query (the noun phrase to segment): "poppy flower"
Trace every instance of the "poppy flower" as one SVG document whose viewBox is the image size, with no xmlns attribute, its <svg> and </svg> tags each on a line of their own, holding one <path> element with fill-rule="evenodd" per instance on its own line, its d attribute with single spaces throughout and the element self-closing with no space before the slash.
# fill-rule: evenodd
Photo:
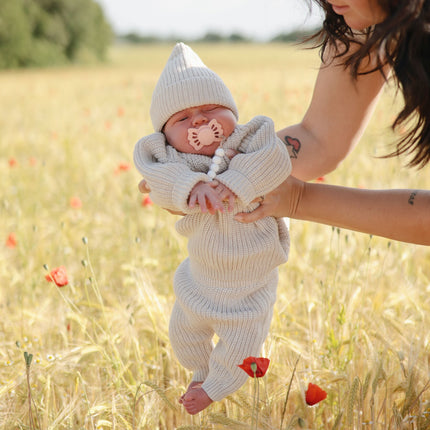
<svg viewBox="0 0 430 430">
<path fill-rule="evenodd" d="M 130 171 L 131 167 L 130 163 L 124 162 L 120 162 L 117 166 L 115 170 L 115 173 L 118 174 L 122 172 Z"/>
<path fill-rule="evenodd" d="M 143 199 L 142 202 L 142 206 L 146 207 L 148 206 L 152 206 L 153 204 L 153 203 L 150 197 L 148 196 L 150 195 L 146 195 Z"/>
<path fill-rule="evenodd" d="M 325 399 L 326 399 L 327 395 L 327 393 L 317 385 L 312 383 L 308 383 L 308 388 L 306 392 L 306 403 L 310 406 L 312 406 L 320 402 Z"/>
<path fill-rule="evenodd" d="M 266 358 L 260 357 L 251 357 L 245 358 L 242 364 L 238 365 L 241 369 L 245 371 L 250 377 L 255 377 L 259 378 L 264 376 L 269 366 L 270 360 Z"/>
<path fill-rule="evenodd" d="M 62 287 L 68 284 L 68 279 L 66 270 L 64 266 L 60 266 L 50 271 L 50 273 L 45 276 L 45 279 L 50 282 L 54 282 L 58 287 Z"/>
<path fill-rule="evenodd" d="M 79 198 L 75 196 L 70 199 L 70 206 L 75 209 L 78 209 L 82 207 L 82 202 Z"/>
<path fill-rule="evenodd" d="M 317 182 L 321 183 L 324 182 L 326 181 L 324 180 L 326 180 L 324 176 L 321 176 L 317 178 L 316 181 Z"/>
<path fill-rule="evenodd" d="M 16 247 L 17 243 L 17 241 L 15 233 L 10 233 L 6 240 L 6 246 L 11 249 Z"/>
<path fill-rule="evenodd" d="M 16 159 L 14 158 L 10 158 L 8 161 L 8 163 L 11 168 L 16 167 L 18 163 Z"/>
</svg>

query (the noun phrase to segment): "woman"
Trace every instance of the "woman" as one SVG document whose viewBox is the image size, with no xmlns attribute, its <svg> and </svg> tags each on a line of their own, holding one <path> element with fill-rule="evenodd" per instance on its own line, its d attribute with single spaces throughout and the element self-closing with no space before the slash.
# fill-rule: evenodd
<svg viewBox="0 0 430 430">
<path fill-rule="evenodd" d="M 335 169 L 354 147 L 360 138 L 372 114 L 383 86 L 389 74 L 394 78 L 406 102 L 392 127 L 412 124 L 408 132 L 398 143 L 393 155 L 412 154 L 411 166 L 424 167 L 430 159 L 430 0 L 314 0 L 325 12 L 326 16 L 322 30 L 314 38 L 320 38 L 322 65 L 318 74 L 311 103 L 301 123 L 279 131 L 278 136 L 289 146 L 293 167 L 292 176 L 274 191 L 262 198 L 260 207 L 251 213 L 237 214 L 236 219 L 243 222 L 252 222 L 269 215 L 312 221 L 417 244 L 430 245 L 430 190 L 365 190 L 303 182 L 323 175 Z M 145 185 L 141 182 L 140 189 L 145 192 Z"/>
<path fill-rule="evenodd" d="M 405 105 L 392 127 L 412 124 L 392 155 L 409 154 L 413 156 L 410 166 L 423 167 L 430 161 L 430 0 L 315 0 L 327 14 L 320 34 L 323 64 L 318 75 L 311 103 L 301 123 L 281 130 L 278 134 L 290 147 L 293 166 L 292 177 L 270 194 L 266 195 L 259 208 L 250 214 L 239 214 L 237 220 L 251 222 L 268 215 L 285 216 L 327 224 L 407 242 L 430 245 L 430 190 L 365 190 L 302 182 L 330 172 L 353 148 L 367 124 L 388 74 L 391 73 L 404 97 Z"/>
</svg>

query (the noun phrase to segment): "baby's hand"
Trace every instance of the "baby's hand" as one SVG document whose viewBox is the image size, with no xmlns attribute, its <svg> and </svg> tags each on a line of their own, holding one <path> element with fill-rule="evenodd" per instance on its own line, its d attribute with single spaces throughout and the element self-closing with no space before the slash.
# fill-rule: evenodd
<svg viewBox="0 0 430 430">
<path fill-rule="evenodd" d="M 224 208 L 222 200 L 219 194 L 213 186 L 208 182 L 203 182 L 201 181 L 195 185 L 191 191 L 188 204 L 190 208 L 194 208 L 197 203 L 200 207 L 202 213 L 208 212 L 211 214 L 215 214 L 218 209 L 222 213 L 224 210 Z"/>
<path fill-rule="evenodd" d="M 228 209 L 230 213 L 233 210 L 236 197 L 235 193 L 234 193 L 226 186 L 222 184 L 216 180 L 213 181 L 209 183 L 212 188 L 216 191 L 220 198 L 222 202 L 228 202 Z"/>
</svg>

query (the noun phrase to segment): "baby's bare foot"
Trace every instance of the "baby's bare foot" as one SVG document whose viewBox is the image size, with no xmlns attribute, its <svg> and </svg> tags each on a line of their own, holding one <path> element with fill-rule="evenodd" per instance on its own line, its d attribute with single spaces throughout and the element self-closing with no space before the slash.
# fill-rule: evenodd
<svg viewBox="0 0 430 430">
<path fill-rule="evenodd" d="M 194 415 L 200 412 L 209 406 L 213 402 L 206 393 L 201 387 L 195 387 L 188 390 L 183 396 L 182 403 L 189 414 Z"/>
<path fill-rule="evenodd" d="M 179 402 L 181 404 L 183 404 L 183 400 L 185 396 L 190 390 L 191 389 L 195 388 L 199 388 L 202 385 L 203 381 L 194 381 L 192 382 L 191 382 L 187 389 L 186 393 L 185 393 L 180 397 Z"/>
</svg>

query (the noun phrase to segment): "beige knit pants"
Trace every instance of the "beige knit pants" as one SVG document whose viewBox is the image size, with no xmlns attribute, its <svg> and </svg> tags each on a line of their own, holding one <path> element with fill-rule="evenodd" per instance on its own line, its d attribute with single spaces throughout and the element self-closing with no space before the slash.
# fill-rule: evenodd
<svg viewBox="0 0 430 430">
<path fill-rule="evenodd" d="M 276 295 L 278 273 L 276 269 L 268 276 L 265 284 L 260 283 L 249 288 L 249 294 L 246 286 L 238 285 L 225 288 L 217 286 L 205 286 L 190 278 L 188 259 L 180 265 L 175 275 L 174 284 L 177 299 L 172 312 L 169 329 L 171 344 L 178 359 L 182 365 L 193 372 L 193 381 L 204 381 L 202 387 L 212 400 L 218 401 L 238 390 L 246 381 L 249 376 L 237 366 L 250 356 L 258 356 L 269 331 Z M 213 339 L 215 334 L 219 338 L 215 346 Z"/>
</svg>

